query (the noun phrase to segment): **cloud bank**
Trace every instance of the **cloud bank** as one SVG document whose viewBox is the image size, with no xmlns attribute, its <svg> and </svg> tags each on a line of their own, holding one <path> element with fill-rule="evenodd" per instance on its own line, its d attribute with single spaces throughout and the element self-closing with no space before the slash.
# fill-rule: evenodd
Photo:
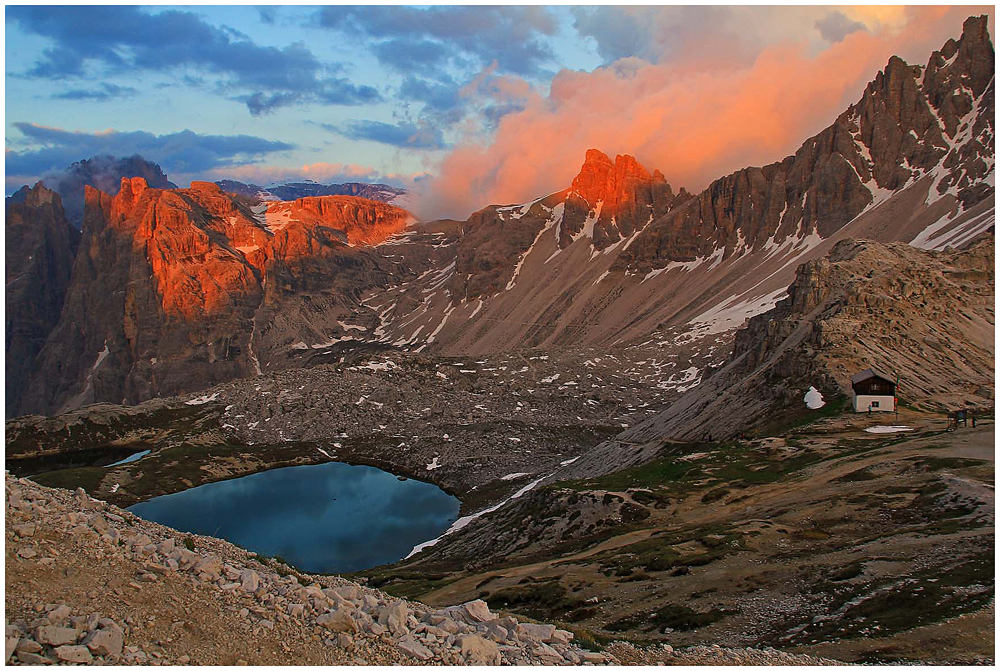
<svg viewBox="0 0 1000 671">
<path fill-rule="evenodd" d="M 19 151 L 8 147 L 5 156 L 5 166 L 9 184 L 11 179 L 24 181 L 24 176 L 38 176 L 54 170 L 60 170 L 81 159 L 99 155 L 122 156 L 141 155 L 148 160 L 158 163 L 167 173 L 198 173 L 224 166 L 240 164 L 294 148 L 292 144 L 246 135 L 205 135 L 186 130 L 176 133 L 157 135 L 142 131 L 126 132 L 111 130 L 96 133 L 76 132 L 17 121 L 14 125 L 33 146 Z"/>
<path fill-rule="evenodd" d="M 506 92 L 519 82 L 518 103 L 522 108 L 503 115 L 496 123 L 496 132 L 485 142 L 481 133 L 468 133 L 433 170 L 438 176 L 424 184 L 415 209 L 424 217 L 463 217 L 486 204 L 522 202 L 567 187 L 590 146 L 611 153 L 630 153 L 651 169 L 659 167 L 673 186 L 701 190 L 712 180 L 742 167 L 773 162 L 795 151 L 803 140 L 828 126 L 845 107 L 859 98 L 865 85 L 895 53 L 922 62 L 949 37 L 958 37 L 964 18 L 979 11 L 970 8 L 914 7 L 868 19 L 872 29 L 854 28 L 864 13 L 833 19 L 816 28 L 816 14 L 799 18 L 826 35 L 820 47 L 807 40 L 782 40 L 766 44 L 689 25 L 683 43 L 701 48 L 684 50 L 678 57 L 675 44 L 659 63 L 629 55 L 591 72 L 562 70 L 553 78 L 549 92 L 542 92 L 509 75 L 501 88 Z M 590 30 L 598 35 L 599 51 L 611 57 L 629 52 L 623 44 L 635 22 L 607 23 L 591 17 Z M 659 35 L 642 42 L 651 58 Z M 747 51 L 757 54 L 746 60 Z"/>
</svg>

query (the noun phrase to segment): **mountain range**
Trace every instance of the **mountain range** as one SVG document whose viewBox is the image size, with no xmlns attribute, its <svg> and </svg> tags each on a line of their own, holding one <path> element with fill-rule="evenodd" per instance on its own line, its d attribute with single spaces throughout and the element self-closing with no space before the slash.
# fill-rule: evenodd
<svg viewBox="0 0 1000 671">
<path fill-rule="evenodd" d="M 295 200 L 299 198 L 310 196 L 341 195 L 355 196 L 390 203 L 397 202 L 408 192 L 404 189 L 383 184 L 362 183 L 356 182 L 323 184 L 310 180 L 280 182 L 263 187 L 255 184 L 226 179 L 215 182 L 226 192 L 266 200 Z"/>
<path fill-rule="evenodd" d="M 226 380 L 319 363 L 354 348 L 377 347 L 446 355 L 471 355 L 536 348 L 603 348 L 653 339 L 664 344 L 719 343 L 751 316 L 770 310 L 786 294 L 800 264 L 822 257 L 847 238 L 868 238 L 932 249 L 961 246 L 994 226 L 994 53 L 985 17 L 973 18 L 922 66 L 893 57 L 853 104 L 788 158 L 762 167 L 749 167 L 719 178 L 697 195 L 671 186 L 659 170 L 650 171 L 633 158 L 588 150 L 577 177 L 563 190 L 524 204 L 489 205 L 463 221 L 414 222 L 408 212 L 381 201 L 403 195 L 385 185 L 288 184 L 265 188 L 231 181 L 175 189 L 159 171 L 100 184 L 94 164 L 80 162 L 73 185 L 85 184 L 79 242 L 71 231 L 76 208 L 41 184 L 8 199 L 8 352 L 25 352 L 15 369 L 8 363 L 8 414 L 57 413 L 97 401 L 128 403 L 201 389 Z M 694 365 L 687 375 L 696 384 L 712 371 Z M 50 260 L 42 267 L 24 264 L 25 258 Z M 359 194 L 330 195 L 336 187 Z M 21 307 L 27 301 L 45 309 Z"/>
</svg>

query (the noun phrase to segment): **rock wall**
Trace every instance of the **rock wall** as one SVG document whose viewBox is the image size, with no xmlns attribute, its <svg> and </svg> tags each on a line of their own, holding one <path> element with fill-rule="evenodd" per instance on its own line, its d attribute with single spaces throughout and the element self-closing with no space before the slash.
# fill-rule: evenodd
<svg viewBox="0 0 1000 671">
<path fill-rule="evenodd" d="M 21 198 L 7 200 L 5 220 L 5 272 L 6 286 L 5 295 L 6 415 L 11 416 L 14 412 L 36 358 L 59 319 L 70 283 L 72 267 L 80 242 L 80 234 L 66 218 L 59 195 L 38 183 L 34 188 L 21 192 Z"/>
</svg>

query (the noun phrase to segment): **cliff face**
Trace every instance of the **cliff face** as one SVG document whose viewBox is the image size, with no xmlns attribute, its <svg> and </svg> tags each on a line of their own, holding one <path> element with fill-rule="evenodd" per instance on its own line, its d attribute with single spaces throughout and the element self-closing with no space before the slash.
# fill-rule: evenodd
<svg viewBox="0 0 1000 671">
<path fill-rule="evenodd" d="M 5 233 L 6 290 L 5 294 L 6 352 L 6 413 L 9 417 L 14 411 L 36 357 L 59 319 L 70 282 L 73 263 L 80 241 L 80 234 L 65 217 L 59 195 L 39 184 L 33 188 L 21 191 L 18 199 L 8 199 L 6 206 Z"/>
<path fill-rule="evenodd" d="M 962 251 L 928 252 L 900 243 L 883 244 L 866 240 L 844 240 L 824 258 L 802 263 L 786 297 L 771 310 L 750 319 L 737 333 L 732 354 L 725 367 L 662 413 L 622 435 L 627 441 L 642 442 L 659 438 L 692 439 L 708 433 L 725 437 L 767 421 L 775 408 L 803 409 L 803 395 L 813 385 L 827 397 L 851 394 L 850 375 L 869 367 L 900 375 L 899 398 L 908 405 L 936 409 L 992 406 L 995 402 L 994 382 L 995 368 L 995 249 L 993 233 L 988 233 Z"/>
<path fill-rule="evenodd" d="M 584 228 L 596 249 L 603 249 L 630 236 L 656 218 L 666 213 L 675 203 L 675 196 L 658 169 L 651 175 L 630 155 L 618 155 L 613 163 L 604 153 L 591 148 L 578 175 L 573 181 L 565 201 L 565 209 L 560 234 L 560 245 L 566 247 Z M 680 201 L 689 196 L 681 190 Z"/>
<path fill-rule="evenodd" d="M 305 309 L 322 309 L 325 317 L 302 320 L 298 329 L 329 326 L 363 287 L 385 286 L 393 267 L 362 248 L 350 247 L 351 241 L 375 240 L 409 222 L 409 214 L 398 208 L 350 197 L 325 197 L 272 205 L 274 209 L 250 210 L 212 183 L 194 182 L 190 189 L 166 190 L 149 188 L 142 178 L 123 179 L 114 197 L 88 187 L 82 242 L 61 318 L 42 352 L 19 407 L 21 412 L 53 413 L 98 400 L 133 403 L 158 395 L 169 395 L 260 372 L 263 360 L 290 345 L 298 333 L 281 318 Z"/>
<path fill-rule="evenodd" d="M 794 155 L 761 168 L 749 167 L 715 181 L 695 199 L 657 219 L 619 259 L 615 267 L 646 272 L 674 262 L 688 262 L 724 249 L 724 258 L 773 242 L 815 233 L 826 238 L 894 192 L 910 187 L 927 189 L 926 204 L 948 197 L 958 202 L 964 211 L 993 196 L 994 188 L 983 180 L 993 170 L 994 140 L 994 50 L 987 31 L 986 16 L 967 19 L 960 41 L 949 40 L 940 51 L 933 52 L 926 66 L 911 66 L 895 56 L 867 87 L 860 101 L 847 109 L 825 130 L 806 141 Z"/>
</svg>

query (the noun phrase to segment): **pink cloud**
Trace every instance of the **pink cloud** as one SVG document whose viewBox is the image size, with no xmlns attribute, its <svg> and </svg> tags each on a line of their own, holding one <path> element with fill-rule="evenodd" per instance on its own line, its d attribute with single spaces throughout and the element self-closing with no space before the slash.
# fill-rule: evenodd
<svg viewBox="0 0 1000 671">
<path fill-rule="evenodd" d="M 525 109 L 502 117 L 491 140 L 484 142 L 469 134 L 436 166 L 437 177 L 423 182 L 415 210 L 424 217 L 463 217 L 487 204 L 523 202 L 568 186 L 589 147 L 611 153 L 630 153 L 650 169 L 659 168 L 675 188 L 682 186 L 696 192 L 716 178 L 748 165 L 760 165 L 779 160 L 827 125 L 863 92 L 864 87 L 895 53 L 921 64 L 950 37 L 959 37 L 963 20 L 971 14 L 993 13 L 993 8 L 913 7 L 878 22 L 879 30 L 854 32 L 821 50 L 804 40 L 774 42 L 744 64 L 737 49 L 728 50 L 724 40 L 697 41 L 691 36 L 684 58 L 658 64 L 631 57 L 591 72 L 560 71 L 546 96 L 509 77 L 498 81 L 487 71 L 466 92 L 494 99 L 515 92 Z"/>
</svg>

